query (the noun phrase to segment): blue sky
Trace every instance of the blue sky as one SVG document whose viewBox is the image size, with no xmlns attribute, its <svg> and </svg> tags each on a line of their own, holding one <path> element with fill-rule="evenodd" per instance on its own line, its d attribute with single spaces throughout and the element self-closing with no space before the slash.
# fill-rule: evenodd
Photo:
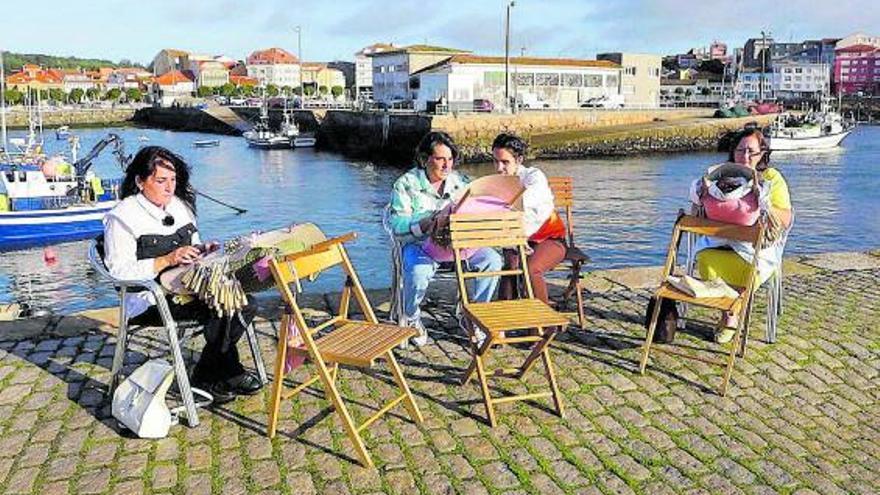
<svg viewBox="0 0 880 495">
<path fill-rule="evenodd" d="M 82 1 L 40 0 L 32 10 L 25 4 L 3 0 L 0 47 L 8 51 L 132 60 L 146 64 L 163 47 L 242 58 L 255 49 L 279 46 L 296 53 L 294 26 L 301 25 L 304 58 L 313 62 L 353 58 L 354 51 L 378 41 L 400 44 L 426 43 L 469 49 L 481 54 L 503 54 L 504 0 L 402 0 L 380 1 L 358 0 L 262 0 L 254 2 L 235 0 L 152 0 L 132 2 L 117 0 Z M 841 37 L 859 30 L 880 35 L 880 11 L 877 0 L 810 1 L 728 0 L 724 1 L 640 0 L 517 0 L 512 12 L 512 48 L 516 54 L 522 46 L 529 55 L 557 57 L 593 57 L 597 52 L 624 51 L 675 53 L 719 39 L 735 47 L 762 30 L 771 31 L 778 41 L 798 41 L 806 38 Z"/>
</svg>

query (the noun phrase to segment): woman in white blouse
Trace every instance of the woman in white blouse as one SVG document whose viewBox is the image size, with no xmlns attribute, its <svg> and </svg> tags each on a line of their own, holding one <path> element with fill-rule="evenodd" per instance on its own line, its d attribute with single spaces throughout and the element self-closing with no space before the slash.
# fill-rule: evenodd
<svg viewBox="0 0 880 495">
<path fill-rule="evenodd" d="M 141 148 L 127 168 L 120 195 L 122 199 L 104 218 L 104 261 L 111 275 L 120 279 L 134 280 L 155 279 L 165 270 L 179 265 L 192 263 L 216 245 L 201 245 L 195 217 L 195 193 L 189 182 L 190 169 L 181 157 L 162 147 L 150 146 Z M 255 315 L 256 306 L 251 299 L 240 315 L 220 318 L 203 301 L 195 300 L 180 305 L 171 294 L 167 299 L 174 319 L 195 319 L 204 323 L 206 344 L 192 375 L 193 384 L 210 392 L 216 403 L 230 402 L 238 395 L 254 395 L 261 387 L 260 379 L 245 371 L 240 361 L 236 344 Z M 162 324 L 151 292 L 128 294 L 124 303 L 132 324 Z"/>
<path fill-rule="evenodd" d="M 518 176 L 525 190 L 523 195 L 524 227 L 531 252 L 527 258 L 528 267 L 535 297 L 549 304 L 548 289 L 543 275 L 563 260 L 566 256 L 565 225 L 557 213 L 554 204 L 554 198 L 546 176 L 539 168 L 524 166 L 527 144 L 519 137 L 513 134 L 503 133 L 497 136 L 492 145 L 493 158 L 498 174 Z M 499 299 L 513 299 L 516 288 L 515 277 L 507 276 L 502 278 L 499 288 Z M 519 266 L 519 259 L 515 252 L 505 251 L 505 265 L 512 268 Z"/>
</svg>

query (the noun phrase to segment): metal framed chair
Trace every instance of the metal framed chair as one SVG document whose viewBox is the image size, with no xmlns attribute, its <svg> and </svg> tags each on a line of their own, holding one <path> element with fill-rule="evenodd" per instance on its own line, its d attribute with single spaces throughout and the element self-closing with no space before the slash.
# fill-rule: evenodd
<svg viewBox="0 0 880 495">
<path fill-rule="evenodd" d="M 494 406 L 503 403 L 547 397 L 551 397 L 559 416 L 564 416 L 564 409 L 549 352 L 549 346 L 555 337 L 569 322 L 566 316 L 555 311 L 542 301 L 534 297 L 525 252 L 527 241 L 523 227 L 522 212 L 500 212 L 484 214 L 453 214 L 450 218 L 450 228 L 460 294 L 463 304 L 463 314 L 468 323 L 473 359 L 462 380 L 462 384 L 468 383 L 473 375 L 477 375 L 490 425 L 494 427 L 497 423 Z M 518 299 L 480 303 L 470 302 L 465 282 L 471 278 L 508 275 L 522 276 L 526 297 Z M 484 247 L 517 249 L 520 259 L 520 268 L 495 272 L 468 272 L 463 270 L 462 249 Z M 494 398 L 490 395 L 488 376 L 506 376 L 521 378 L 530 370 L 538 358 L 542 359 L 550 391 L 507 396 Z M 493 346 L 517 343 L 531 343 L 531 352 L 519 368 L 486 371 L 485 362 Z M 486 336 L 481 343 L 476 330 L 482 331 Z M 524 331 L 523 336 L 510 336 L 513 331 Z"/>
<path fill-rule="evenodd" d="M 563 301 L 566 305 L 574 293 L 577 304 L 578 323 L 582 330 L 586 330 L 586 320 L 584 308 L 583 289 L 581 274 L 581 269 L 585 264 L 590 262 L 589 256 L 577 247 L 574 234 L 573 219 L 574 198 L 573 193 L 573 177 L 553 176 L 547 178 L 553 195 L 556 209 L 563 211 L 566 227 L 566 255 L 564 259 L 554 270 L 568 273 L 569 283 L 563 293 Z"/>
<path fill-rule="evenodd" d="M 269 264 L 278 289 L 288 308 L 281 320 L 281 332 L 275 366 L 274 382 L 270 401 L 267 434 L 270 438 L 275 436 L 281 399 L 291 398 L 320 380 L 326 396 L 338 414 L 361 463 L 366 467 L 374 467 L 373 462 L 360 435 L 361 431 L 402 402 L 414 423 L 421 423 L 423 418 L 393 353 L 393 349 L 414 335 L 417 329 L 379 323 L 343 245 L 356 237 L 353 233 L 316 244 L 308 250 L 273 259 Z M 381 407 L 376 413 L 359 425 L 355 424 L 336 385 L 338 366 L 343 365 L 370 369 L 378 358 L 385 360 L 401 393 Z M 299 282 L 340 264 L 346 276 L 341 296 L 338 315 L 310 328 L 291 286 L 300 287 Z M 287 341 L 291 322 L 299 329 L 305 348 L 292 350 L 306 355 L 316 368 L 316 373 L 288 392 L 283 393 L 285 375 L 284 370 L 288 349 Z M 366 321 L 348 319 L 349 307 L 353 295 L 361 309 Z"/>
<path fill-rule="evenodd" d="M 656 302 L 650 318 L 640 365 L 640 373 L 644 374 L 648 361 L 663 299 L 738 314 L 738 323 L 726 362 L 695 355 L 669 348 L 658 346 L 655 350 L 725 368 L 723 379 L 719 391 L 720 395 L 725 396 L 737 355 L 742 356 L 745 350 L 748 334 L 749 322 L 757 268 L 757 256 L 749 267 L 747 287 L 733 287 L 737 292 L 737 297 L 693 297 L 675 288 L 666 278 L 675 272 L 679 246 L 682 235 L 688 233 L 738 241 L 747 242 L 756 247 L 760 246 L 764 236 L 765 222 L 762 217 L 754 226 L 740 226 L 722 223 L 691 215 L 681 213 L 675 224 L 659 286 L 654 295 Z"/>
<path fill-rule="evenodd" d="M 124 280 L 113 277 L 106 268 L 97 240 L 92 240 L 89 247 L 89 261 L 91 266 L 101 277 L 110 281 L 119 292 L 119 321 L 117 338 L 107 396 L 112 397 L 119 383 L 126 352 L 130 343 L 130 336 L 136 329 L 129 328 L 129 319 L 124 302 L 127 292 L 145 290 L 153 293 L 162 322 L 169 352 L 172 356 L 173 367 L 187 422 L 190 427 L 196 427 L 199 423 L 197 409 L 189 379 L 182 349 L 186 342 L 195 335 L 194 325 L 180 325 L 172 316 L 166 300 L 166 291 L 154 280 Z M 259 379 L 265 384 L 268 380 L 253 324 L 246 327 L 247 340 L 254 360 Z M 202 392 L 198 395 L 211 396 Z"/>
</svg>

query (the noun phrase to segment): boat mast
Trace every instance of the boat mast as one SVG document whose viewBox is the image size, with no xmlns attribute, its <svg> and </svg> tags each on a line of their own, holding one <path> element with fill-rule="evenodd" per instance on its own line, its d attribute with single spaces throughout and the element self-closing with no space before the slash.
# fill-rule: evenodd
<svg viewBox="0 0 880 495">
<path fill-rule="evenodd" d="M 8 148 L 7 139 L 6 109 L 5 98 L 5 72 L 3 56 L 3 50 L 0 48 L 0 148 L 5 154 Z"/>
</svg>

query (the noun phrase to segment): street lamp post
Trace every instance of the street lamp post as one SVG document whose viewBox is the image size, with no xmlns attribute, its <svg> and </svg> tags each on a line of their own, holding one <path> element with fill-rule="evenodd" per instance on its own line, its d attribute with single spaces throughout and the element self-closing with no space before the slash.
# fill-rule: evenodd
<svg viewBox="0 0 880 495">
<path fill-rule="evenodd" d="M 303 84 L 303 64 L 301 42 L 301 26 L 297 25 L 294 30 L 297 34 L 297 55 L 299 59 L 299 69 L 298 74 L 301 102 L 302 104 L 305 100 L 305 92 Z"/>
<path fill-rule="evenodd" d="M 505 38 L 505 96 L 506 104 L 509 108 L 511 103 L 509 91 L 510 87 L 509 73 L 510 51 L 510 16 L 511 8 L 515 6 L 515 1 L 512 0 L 508 2 L 506 9 Z"/>
<path fill-rule="evenodd" d="M 0 48 L 0 135 L 0 146 L 5 154 L 7 150 L 7 139 L 6 116 L 5 93 L 5 74 L 3 56 L 3 50 Z"/>
</svg>

